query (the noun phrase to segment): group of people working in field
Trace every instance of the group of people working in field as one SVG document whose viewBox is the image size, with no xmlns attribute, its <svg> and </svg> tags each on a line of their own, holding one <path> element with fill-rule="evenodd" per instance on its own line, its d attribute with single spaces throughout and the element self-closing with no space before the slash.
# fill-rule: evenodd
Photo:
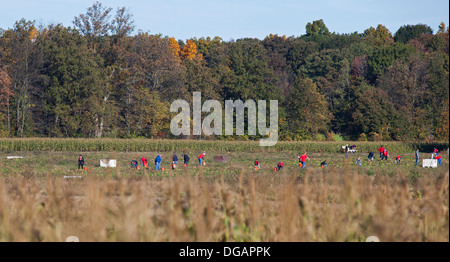
<svg viewBox="0 0 450 262">
<path fill-rule="evenodd" d="M 381 145 L 381 146 L 378 150 L 380 154 L 380 159 L 387 161 L 389 156 L 388 150 Z M 303 169 L 305 168 L 306 160 L 310 160 L 305 151 L 304 155 L 298 156 L 299 162 L 299 166 Z M 438 165 L 442 166 L 441 159 L 442 161 L 442 157 L 438 155 L 439 152 L 437 148 L 434 148 L 431 158 L 437 160 Z M 419 149 L 417 149 L 415 153 L 416 165 L 419 165 L 419 161 L 420 157 Z M 279 172 L 284 166 L 284 162 L 279 162 L 274 170 Z M 368 158 L 369 162 L 374 160 L 374 153 L 369 151 Z M 400 164 L 401 160 L 401 156 L 397 155 L 395 159 L 395 164 Z M 254 164 L 255 166 L 255 170 L 261 168 L 258 160 L 256 160 Z M 327 167 L 326 159 L 320 163 L 321 168 Z M 355 163 L 360 166 L 362 166 L 362 160 L 358 157 Z M 348 151 L 347 147 L 345 151 L 346 153 L 346 159 L 348 156 Z M 354 145 L 353 148 L 357 148 Z"/>
<path fill-rule="evenodd" d="M 306 160 L 310 160 L 310 158 L 308 157 L 306 152 L 300 156 L 298 156 L 299 164 L 299 168 L 300 166 L 303 170 L 306 166 Z M 284 163 L 283 162 L 279 162 L 276 168 L 274 168 L 274 171 L 279 171 L 283 169 L 284 165 Z M 259 160 L 255 160 L 254 165 L 255 170 L 260 169 L 261 169 L 260 165 Z M 320 163 L 322 168 L 327 167 L 326 159 Z"/>
<path fill-rule="evenodd" d="M 389 154 L 388 150 L 381 145 L 381 146 L 378 150 L 380 154 L 380 159 L 383 160 L 387 161 L 389 156 Z M 435 159 L 437 160 L 437 164 L 442 166 L 441 161 L 441 156 L 438 156 L 439 150 L 435 147 L 432 152 L 431 159 Z M 416 149 L 415 156 L 415 165 L 417 166 L 419 165 L 420 155 L 419 149 Z M 401 156 L 397 155 L 395 159 L 395 164 L 400 164 L 401 160 Z M 368 156 L 368 160 L 370 161 L 374 160 L 374 157 L 373 152 L 370 152 Z M 361 163 L 360 165 L 362 165 L 362 160 Z M 359 157 L 358 160 L 360 160 Z"/>
<path fill-rule="evenodd" d="M 137 169 L 145 167 L 146 169 L 148 166 L 148 160 L 144 157 L 143 156 L 140 160 L 140 166 L 138 162 L 139 161 L 133 160 L 131 161 L 131 165 L 132 167 Z M 162 155 L 163 154 L 158 154 L 155 159 L 154 162 L 155 166 L 155 170 L 164 170 L 164 167 L 161 167 Z M 176 169 L 177 168 L 178 160 L 178 156 L 177 156 L 174 151 L 172 158 L 172 169 Z M 184 166 L 187 167 L 188 166 L 190 159 L 190 157 L 186 154 L 181 154 L 182 158 L 183 156 Z M 203 153 L 198 156 L 199 164 L 201 165 L 205 165 L 205 153 Z"/>
<path fill-rule="evenodd" d="M 148 168 L 148 160 L 144 156 L 140 158 L 140 165 L 138 161 L 134 160 L 131 161 L 131 166 L 136 169 L 143 168 Z M 306 152 L 298 157 L 299 165 L 303 170 L 306 166 L 306 160 L 310 160 Z M 388 150 L 382 146 L 378 149 L 380 156 L 381 161 L 385 160 L 386 161 L 388 160 L 389 154 Z M 441 162 L 442 158 L 439 154 L 439 150 L 435 147 L 432 152 L 431 158 L 436 159 L 438 165 L 442 166 Z M 155 170 L 165 170 L 161 166 L 162 154 L 158 154 L 154 162 L 155 166 Z M 87 169 L 84 167 L 85 161 L 83 155 L 79 155 L 78 160 L 78 169 Z M 172 169 L 176 169 L 178 162 L 178 158 L 174 151 L 172 158 Z M 198 156 L 199 164 L 200 166 L 205 165 L 205 153 L 203 153 Z M 184 162 L 184 166 L 187 167 L 189 163 L 190 159 L 187 154 L 182 154 Z M 419 165 L 419 161 L 420 157 L 419 149 L 417 149 L 415 153 L 416 166 Z M 284 162 L 279 162 L 274 170 L 279 172 L 284 166 Z M 261 169 L 259 160 L 255 160 L 254 165 L 255 170 Z M 374 160 L 374 152 L 369 152 L 368 158 L 369 162 Z M 401 160 L 401 156 L 397 155 L 395 159 L 395 164 L 400 164 Z M 321 168 L 327 167 L 326 159 L 320 163 Z M 362 160 L 358 157 L 356 161 L 356 165 L 362 166 Z M 348 156 L 348 150 L 346 150 L 346 159 Z"/>
</svg>

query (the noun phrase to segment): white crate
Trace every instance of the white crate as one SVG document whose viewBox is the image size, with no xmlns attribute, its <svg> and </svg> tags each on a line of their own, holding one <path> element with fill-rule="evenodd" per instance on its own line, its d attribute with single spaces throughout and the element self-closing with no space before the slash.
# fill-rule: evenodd
<svg viewBox="0 0 450 262">
<path fill-rule="evenodd" d="M 103 167 L 116 167 L 116 160 L 114 159 L 101 159 L 100 162 L 100 166 Z"/>
<path fill-rule="evenodd" d="M 428 167 L 437 168 L 437 160 L 435 159 L 423 159 L 423 167 Z"/>
</svg>

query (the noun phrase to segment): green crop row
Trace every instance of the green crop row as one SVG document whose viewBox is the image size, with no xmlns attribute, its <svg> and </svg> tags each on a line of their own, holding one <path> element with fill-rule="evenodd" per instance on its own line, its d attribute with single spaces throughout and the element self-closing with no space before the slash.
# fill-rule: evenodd
<svg viewBox="0 0 450 262">
<path fill-rule="evenodd" d="M 448 142 L 361 142 L 344 141 L 336 142 L 311 141 L 291 142 L 278 142 L 275 146 L 269 147 L 261 147 L 258 141 L 223 141 L 201 140 L 163 140 L 141 139 L 81 139 L 69 138 L 65 139 L 57 138 L 19 138 L 7 139 L 0 139 L 0 151 L 105 151 L 136 152 L 160 151 L 162 152 L 175 151 L 201 151 L 234 152 L 277 152 L 294 151 L 299 153 L 308 152 L 332 153 L 341 152 L 342 145 L 356 145 L 358 152 L 376 152 L 381 144 L 391 152 L 402 152 L 400 153 L 414 152 L 417 148 L 422 152 L 431 152 L 435 146 L 441 151 L 447 151 L 449 144 Z"/>
</svg>

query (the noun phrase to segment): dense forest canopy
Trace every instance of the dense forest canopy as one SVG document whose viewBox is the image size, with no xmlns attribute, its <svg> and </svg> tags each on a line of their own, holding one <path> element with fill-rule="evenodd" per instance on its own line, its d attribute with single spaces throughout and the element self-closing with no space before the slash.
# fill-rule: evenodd
<svg viewBox="0 0 450 262">
<path fill-rule="evenodd" d="M 65 27 L 60 24 L 41 26 L 25 19 L 18 21 L 9 29 L 0 29 L 0 137 L 128 137 L 175 138 L 170 132 L 170 103 L 179 98 L 192 102 L 193 91 L 202 91 L 202 100 L 215 99 L 223 102 L 228 99 L 279 100 L 279 136 L 281 140 L 335 139 L 338 135 L 348 139 L 371 140 L 448 140 L 449 132 L 449 28 L 442 22 L 437 33 L 425 24 L 404 25 L 393 34 L 382 24 L 367 29 L 362 33 L 336 34 L 329 31 L 323 20 L 312 21 L 306 25 L 306 35 L 288 37 L 270 34 L 263 40 L 248 38 L 224 41 L 220 37 L 180 40 L 165 36 L 136 31 L 132 14 L 124 7 L 115 10 L 97 2 L 85 12 L 74 18 L 73 27 Z M 215 139 L 239 139 L 232 136 L 220 136 Z M 257 139 L 253 135 L 243 139 Z"/>
</svg>

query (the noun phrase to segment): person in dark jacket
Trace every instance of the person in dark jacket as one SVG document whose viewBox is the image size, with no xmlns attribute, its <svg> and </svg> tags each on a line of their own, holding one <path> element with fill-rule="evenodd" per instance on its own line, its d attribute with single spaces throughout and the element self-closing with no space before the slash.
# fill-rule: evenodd
<svg viewBox="0 0 450 262">
<path fill-rule="evenodd" d="M 277 171 L 279 171 L 284 167 L 284 163 L 282 162 L 281 162 L 277 164 Z"/>
<path fill-rule="evenodd" d="M 368 159 L 369 160 L 371 161 L 374 160 L 374 153 L 373 152 L 369 152 Z"/>
<path fill-rule="evenodd" d="M 78 169 L 84 169 L 84 167 L 83 167 L 85 163 L 84 157 L 81 155 L 79 155 L 78 160 Z"/>
<path fill-rule="evenodd" d="M 188 155 L 186 154 L 182 154 L 182 155 L 184 158 L 184 162 L 185 166 L 187 166 L 190 159 Z"/>
<path fill-rule="evenodd" d="M 177 164 L 178 160 L 177 156 L 174 152 L 173 157 L 173 163 L 176 164 Z"/>
<path fill-rule="evenodd" d="M 132 168 L 137 168 L 138 166 L 138 162 L 136 160 L 132 160 L 130 163 Z"/>
</svg>

